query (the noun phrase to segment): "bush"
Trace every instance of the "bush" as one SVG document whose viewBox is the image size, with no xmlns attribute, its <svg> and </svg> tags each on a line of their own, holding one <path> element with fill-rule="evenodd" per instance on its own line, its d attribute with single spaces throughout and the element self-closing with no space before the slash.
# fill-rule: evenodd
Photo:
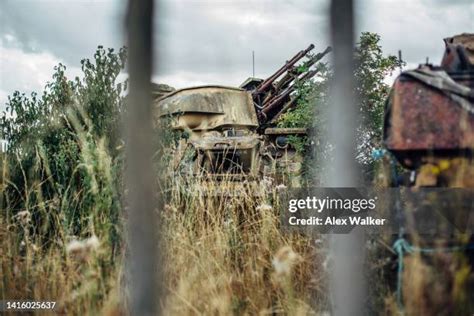
<svg viewBox="0 0 474 316">
<path fill-rule="evenodd" d="M 39 233 L 46 242 L 52 234 L 61 237 L 69 236 L 91 235 L 101 230 L 110 237 L 115 248 L 118 241 L 118 217 L 119 207 L 118 189 L 120 182 L 120 156 L 118 130 L 120 120 L 119 116 L 123 109 L 123 98 L 122 93 L 126 88 L 126 82 L 118 82 L 118 75 L 124 67 L 126 58 L 126 51 L 124 47 L 117 52 L 99 46 L 93 60 L 85 59 L 81 61 L 83 78 L 68 79 L 65 73 L 66 67 L 60 64 L 54 68 L 53 80 L 47 84 L 40 98 L 36 92 L 29 97 L 17 91 L 8 98 L 7 109 L 0 119 L 0 129 L 9 146 L 6 158 L 7 175 L 5 179 L 8 183 L 3 192 L 8 205 L 8 212 L 14 214 L 26 210 L 30 212 L 36 223 L 32 230 Z"/>
<path fill-rule="evenodd" d="M 380 44 L 380 36 L 375 33 L 365 32 L 361 35 L 354 51 L 356 67 L 354 74 L 356 81 L 356 87 L 354 92 L 358 97 L 360 113 L 363 122 L 358 129 L 357 159 L 364 169 L 367 178 L 371 178 L 376 168 L 371 155 L 373 149 L 381 147 L 381 141 L 385 101 L 388 96 L 390 88 L 383 80 L 404 63 L 392 55 L 384 56 Z M 319 63 L 319 77 L 297 88 L 297 105 L 291 110 L 282 116 L 278 124 L 282 127 L 305 127 L 311 129 L 313 138 L 309 139 L 295 138 L 291 140 L 296 148 L 312 148 L 312 153 L 305 156 L 311 158 L 315 158 L 315 152 L 319 158 L 307 164 L 309 166 L 317 166 L 314 172 L 319 175 L 322 161 L 328 159 L 331 145 L 322 142 L 320 136 L 325 134 L 326 126 L 324 111 L 329 105 L 329 82 L 332 76 L 332 71 L 325 63 Z"/>
</svg>

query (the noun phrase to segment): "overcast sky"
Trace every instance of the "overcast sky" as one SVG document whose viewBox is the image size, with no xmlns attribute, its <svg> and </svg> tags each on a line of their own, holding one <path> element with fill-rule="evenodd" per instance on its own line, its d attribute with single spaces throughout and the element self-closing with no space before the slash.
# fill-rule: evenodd
<svg viewBox="0 0 474 316">
<path fill-rule="evenodd" d="M 166 0 L 156 11 L 156 56 L 161 58 L 154 71 L 154 80 L 177 87 L 204 84 L 238 85 L 252 74 L 251 54 L 254 49 L 256 56 L 256 76 L 263 77 L 268 76 L 298 51 L 313 43 L 318 51 L 330 44 L 327 34 L 328 0 L 274 0 L 270 1 L 254 0 L 248 1 L 212 0 Z M 80 75 L 80 59 L 91 56 L 98 45 L 118 48 L 126 43 L 123 33 L 123 17 L 126 1 L 120 0 L 0 0 L 0 110 L 5 105 L 7 95 L 18 89 L 23 92 L 40 91 L 51 77 L 54 65 L 62 62 L 67 66 L 69 77 Z M 398 49 L 402 50 L 404 59 L 411 68 L 424 61 L 427 56 L 433 63 L 439 63 L 443 50 L 442 38 L 463 32 L 474 32 L 474 0 L 358 0 L 357 5 L 357 31 L 378 32 L 381 36 L 385 54 L 397 54 Z"/>
</svg>

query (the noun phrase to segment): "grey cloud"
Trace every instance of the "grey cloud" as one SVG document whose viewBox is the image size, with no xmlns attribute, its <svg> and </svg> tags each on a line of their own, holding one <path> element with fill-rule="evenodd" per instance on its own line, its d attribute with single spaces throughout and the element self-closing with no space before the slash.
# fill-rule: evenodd
<svg viewBox="0 0 474 316">
<path fill-rule="evenodd" d="M 325 28 L 326 14 L 326 1 L 225 1 L 221 2 L 203 1 L 166 1 L 158 17 L 157 54 L 161 59 L 157 69 L 160 74 L 167 75 L 176 71 L 177 69 L 204 73 L 209 72 L 218 72 L 232 74 L 246 69 L 251 75 L 251 51 L 256 50 L 256 70 L 258 75 L 268 75 L 298 51 L 306 47 L 313 41 L 321 51 L 327 44 Z"/>
<path fill-rule="evenodd" d="M 474 4 L 472 0 L 422 0 L 425 4 L 429 5 L 440 6 L 453 6 L 468 5 L 473 6 Z"/>
<path fill-rule="evenodd" d="M 230 77 L 240 75 L 244 69 L 251 73 L 251 51 L 255 49 L 257 75 L 262 76 L 268 75 L 299 50 L 314 41 L 320 51 L 329 43 L 327 28 L 328 0 L 314 1 L 176 1 L 168 0 L 163 4 L 157 25 L 158 33 L 157 56 L 161 58 L 157 68 L 159 73 L 168 78 L 179 71 L 201 73 L 203 77 L 209 78 L 208 73 L 220 74 L 215 79 L 236 82 L 237 78 L 232 80 L 224 79 L 226 75 Z M 384 52 L 388 54 L 397 54 L 398 50 L 402 50 L 404 60 L 413 65 L 424 62 L 427 56 L 431 62 L 438 63 L 444 50 L 442 38 L 451 35 L 474 29 L 473 22 L 472 1 L 424 0 L 419 1 L 405 0 L 396 1 L 362 0 L 357 2 L 357 33 L 364 31 L 378 32 L 381 36 Z"/>
<path fill-rule="evenodd" d="M 106 46 L 116 47 L 122 45 L 121 25 L 123 6 L 117 2 L 107 1 L 56 1 L 12 0 L 2 0 L 0 9 L 1 26 L 0 35 L 8 34 L 15 37 L 24 51 L 33 53 L 42 52 L 47 52 L 51 53 L 68 64 L 78 65 L 81 58 L 91 56 L 99 44 Z"/>
<path fill-rule="evenodd" d="M 279 67 L 294 54 L 311 43 L 316 44 L 316 50 L 323 50 L 329 43 L 327 26 L 328 0 L 244 0 L 240 1 L 220 0 L 164 0 L 156 10 L 156 39 L 155 56 L 158 61 L 154 74 L 162 78 L 176 78 L 181 75 L 189 80 L 176 80 L 183 84 L 204 81 L 211 83 L 238 83 L 251 73 L 251 51 L 256 50 L 256 75 L 264 78 Z M 91 56 L 98 44 L 117 47 L 124 43 L 123 25 L 126 0 L 76 1 L 54 0 L 0 0 L 0 46 L 5 47 L 21 47 L 23 51 L 33 54 L 46 51 L 71 66 L 78 66 L 81 58 Z M 427 56 L 434 62 L 439 62 L 443 49 L 442 38 L 461 32 L 474 30 L 474 6 L 471 0 L 452 1 L 448 0 L 400 0 L 396 1 L 360 0 L 356 8 L 358 20 L 357 30 L 377 32 L 381 35 L 384 52 L 394 54 L 401 48 L 405 60 L 412 64 L 423 62 Z"/>
<path fill-rule="evenodd" d="M 386 53 L 396 54 L 398 50 L 402 50 L 404 60 L 411 64 L 423 63 L 427 56 L 432 63 L 438 64 L 443 54 L 444 46 L 442 39 L 455 34 L 474 30 L 472 5 L 467 7 L 464 1 L 454 2 L 448 7 L 437 5 L 444 0 L 431 0 L 413 1 L 409 0 L 391 1 L 364 0 L 358 8 L 359 26 L 359 31 L 370 31 L 379 33 L 382 38 L 382 45 Z"/>
</svg>

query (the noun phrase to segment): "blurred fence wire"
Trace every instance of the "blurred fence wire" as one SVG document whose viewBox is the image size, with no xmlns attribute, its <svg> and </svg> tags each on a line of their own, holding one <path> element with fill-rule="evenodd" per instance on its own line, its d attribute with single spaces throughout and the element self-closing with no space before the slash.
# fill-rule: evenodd
<svg viewBox="0 0 474 316">
<path fill-rule="evenodd" d="M 324 186 L 329 187 L 358 187 L 360 177 L 359 170 L 356 160 L 356 143 L 357 128 L 359 120 L 357 104 L 355 100 L 354 55 L 354 7 L 353 0 L 332 0 L 330 10 L 330 35 L 334 51 L 333 55 L 334 75 L 331 86 L 331 103 L 327 111 L 329 126 L 326 137 L 327 141 L 333 145 L 332 158 L 325 161 Z M 364 272 L 364 233 L 356 228 L 349 234 L 340 235 L 336 234 L 330 235 L 329 254 L 332 264 L 329 278 L 330 286 L 330 295 L 333 315 L 366 315 L 364 305 L 366 295 Z"/>
<path fill-rule="evenodd" d="M 153 65 L 153 0 L 129 0 L 126 22 L 128 35 L 129 57 L 129 91 L 125 126 L 126 134 L 126 201 L 128 209 L 127 272 L 129 297 L 128 306 L 130 315 L 160 315 L 159 305 L 160 293 L 160 275 L 159 271 L 161 267 L 159 247 L 159 223 L 156 209 L 160 210 L 155 186 L 156 180 L 152 160 L 154 149 L 153 145 L 151 80 Z"/>
</svg>

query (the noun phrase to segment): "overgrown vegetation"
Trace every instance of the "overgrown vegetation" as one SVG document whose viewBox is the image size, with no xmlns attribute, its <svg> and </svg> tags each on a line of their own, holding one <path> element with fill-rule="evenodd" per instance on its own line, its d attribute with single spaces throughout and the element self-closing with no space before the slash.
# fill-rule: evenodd
<svg viewBox="0 0 474 316">
<path fill-rule="evenodd" d="M 123 110 L 123 91 L 126 87 L 126 82 L 118 82 L 118 76 L 126 62 L 126 51 L 123 47 L 117 52 L 99 46 L 92 60 L 86 59 L 81 61 L 83 77 L 70 80 L 66 77 L 66 66 L 59 64 L 41 96 L 35 93 L 28 96 L 17 91 L 8 98 L 7 110 L 0 119 L 0 128 L 4 138 L 9 142 L 8 151 L 2 158 L 1 199 L 1 242 L 2 256 L 1 271 L 2 285 L 0 291 L 2 299 L 25 297 L 25 293 L 31 293 L 30 299 L 58 298 L 66 311 L 71 307 L 77 313 L 94 310 L 103 303 L 110 291 L 118 270 L 122 253 L 121 230 L 122 209 L 120 196 L 121 178 L 121 156 L 118 132 L 120 114 Z M 102 247 L 92 257 L 81 253 L 96 247 L 98 239 Z M 80 264 L 71 259 L 77 255 L 84 264 Z"/>
<path fill-rule="evenodd" d="M 93 60 L 85 59 L 81 61 L 84 77 L 68 80 L 65 75 L 66 67 L 60 63 L 55 69 L 52 81 L 47 84 L 41 97 L 34 93 L 29 97 L 16 91 L 8 100 L 7 108 L 0 120 L 0 128 L 4 137 L 9 143 L 4 172 L 9 183 L 4 189 L 4 195 L 10 209 L 14 212 L 29 210 L 35 218 L 35 231 L 46 237 L 50 233 L 62 230 L 67 235 L 75 235 L 80 236 L 94 233 L 94 229 L 111 226 L 111 237 L 115 248 L 119 236 L 116 228 L 120 207 L 118 193 L 120 169 L 114 167 L 119 157 L 117 132 L 119 127 L 119 114 L 122 110 L 123 100 L 122 92 L 126 83 L 117 83 L 117 77 L 125 64 L 127 50 L 123 49 L 116 53 L 112 49 L 106 50 L 99 46 Z"/>
<path fill-rule="evenodd" d="M 0 118 L 0 128 L 9 145 L 8 153 L 2 156 L 0 199 L 0 299 L 22 298 L 57 301 L 57 312 L 76 315 L 83 314 L 117 315 L 124 311 L 123 298 L 124 292 L 122 222 L 126 212 L 122 200 L 122 143 L 119 132 L 120 115 L 125 110 L 123 94 L 127 84 L 118 79 L 126 60 L 126 49 L 115 51 L 99 47 L 92 60 L 81 61 L 83 77 L 68 80 L 65 65 L 57 65 L 51 82 L 47 84 L 42 95 L 34 94 L 30 96 L 16 92 L 8 99 L 8 111 Z M 238 193 L 215 198 L 212 192 L 236 192 L 235 183 L 223 181 L 218 188 L 206 183 L 185 181 L 168 169 L 165 175 L 167 182 L 166 205 L 161 212 L 166 242 L 165 248 L 166 296 L 162 303 L 166 315 L 286 314 L 291 315 L 325 314 L 329 309 L 326 278 L 328 263 L 324 250 L 324 240 L 282 230 L 275 202 L 278 188 L 252 187 L 249 182 L 241 184 Z M 360 109 L 368 124 L 361 132 L 364 151 L 379 146 L 384 99 L 389 89 L 382 79 L 399 64 L 393 56 L 384 57 L 381 52 L 378 35 L 364 32 L 355 51 L 359 66 L 355 74 L 359 79 Z M 287 127 L 309 127 L 317 131 L 325 127 L 325 121 L 311 119 L 315 110 L 320 114 L 328 103 L 328 84 L 332 72 L 326 65 L 320 64 L 320 79 L 299 88 L 299 105 L 285 116 L 279 125 Z M 379 295 L 372 300 L 377 312 L 385 309 L 388 314 L 398 314 L 398 309 L 382 274 L 390 262 L 385 255 L 370 259 L 373 274 L 380 274 L 372 289 Z M 407 285 L 407 310 L 416 314 L 422 300 L 427 311 L 431 300 L 425 300 L 421 282 Z M 425 271 L 427 267 L 417 262 L 414 266 L 406 270 L 406 279 Z M 456 278 L 467 278 L 468 272 L 457 269 Z M 313 148 L 321 148 L 318 139 L 309 139 Z M 169 143 L 176 142 L 175 135 L 167 135 Z M 425 284 L 436 284 L 432 279 L 424 279 Z M 172 157 L 172 150 L 163 154 Z M 303 141 L 297 146 L 307 146 Z"/>
<path fill-rule="evenodd" d="M 122 202 L 122 143 L 118 132 L 121 113 L 125 110 L 123 93 L 127 84 L 118 80 L 126 60 L 126 49 L 115 51 L 99 47 L 92 60 L 81 61 L 83 78 L 67 79 L 65 66 L 60 64 L 54 69 L 53 80 L 47 84 L 42 95 L 34 93 L 30 96 L 16 92 L 8 99 L 7 110 L 0 119 L 0 128 L 9 145 L 8 152 L 2 158 L 0 233 L 1 254 L 0 271 L 0 299 L 26 297 L 39 300 L 49 298 L 57 301 L 57 311 L 69 314 L 102 314 L 122 310 L 123 258 L 122 222 L 125 214 Z M 270 192 L 261 192 L 257 198 L 255 189 L 244 188 L 242 195 L 216 200 L 210 195 L 202 196 L 202 189 L 213 190 L 204 184 L 187 187 L 169 169 L 166 207 L 162 212 L 165 230 L 167 258 L 167 286 L 169 293 L 164 304 L 166 311 L 173 314 L 219 313 L 223 314 L 271 312 L 306 313 L 310 310 L 310 295 L 315 293 L 321 298 L 321 308 L 326 308 L 322 281 L 317 284 L 307 278 L 318 258 L 317 251 L 311 247 L 311 239 L 296 235 L 287 235 L 280 231 L 278 213 L 264 202 Z M 169 144 L 174 143 L 174 138 L 167 134 Z M 266 291 L 256 292 L 257 287 Z"/>
</svg>

